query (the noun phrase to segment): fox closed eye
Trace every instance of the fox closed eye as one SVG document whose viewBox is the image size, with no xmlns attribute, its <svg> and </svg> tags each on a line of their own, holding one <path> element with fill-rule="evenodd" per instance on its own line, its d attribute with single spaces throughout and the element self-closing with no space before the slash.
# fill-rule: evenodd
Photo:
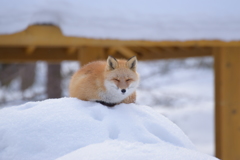
<svg viewBox="0 0 240 160">
<path fill-rule="evenodd" d="M 127 79 L 126 82 L 128 82 L 132 80 L 133 79 Z"/>
<path fill-rule="evenodd" d="M 115 81 L 120 82 L 120 80 L 118 79 L 112 79 Z"/>
</svg>

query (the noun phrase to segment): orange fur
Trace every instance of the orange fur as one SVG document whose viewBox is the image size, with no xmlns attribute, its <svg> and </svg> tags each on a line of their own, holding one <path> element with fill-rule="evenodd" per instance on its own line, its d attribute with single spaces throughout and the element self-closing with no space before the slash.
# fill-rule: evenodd
<svg viewBox="0 0 240 160">
<path fill-rule="evenodd" d="M 136 71 L 136 62 L 137 64 L 136 56 L 128 60 L 129 61 L 120 59 L 117 60 L 110 56 L 107 61 L 98 61 L 92 62 L 84 66 L 72 76 L 72 78 L 70 82 L 69 91 L 71 97 L 75 97 L 82 100 L 89 101 L 103 101 L 109 103 L 131 103 L 135 102 L 136 98 L 136 93 L 135 91 L 139 81 L 138 73 Z M 127 93 L 122 93 L 124 89 Z"/>
</svg>

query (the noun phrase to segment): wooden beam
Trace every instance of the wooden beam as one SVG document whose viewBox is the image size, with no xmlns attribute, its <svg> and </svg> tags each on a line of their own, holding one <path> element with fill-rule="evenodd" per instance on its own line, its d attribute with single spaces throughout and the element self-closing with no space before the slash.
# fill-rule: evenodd
<svg viewBox="0 0 240 160">
<path fill-rule="evenodd" d="M 240 159 L 240 99 L 240 47 L 229 47 L 227 48 L 219 48 L 215 49 L 214 58 L 215 56 L 215 118 L 216 126 L 215 124 L 216 130 L 215 128 L 216 134 L 216 156 L 223 160 L 236 160 Z"/>
<path fill-rule="evenodd" d="M 77 51 L 77 47 L 69 47 L 67 50 L 67 54 L 71 54 L 69 55 L 76 53 Z"/>
<path fill-rule="evenodd" d="M 35 51 L 36 47 L 34 46 L 28 46 L 25 51 L 26 53 L 26 54 L 30 55 L 31 54 Z"/>
<path fill-rule="evenodd" d="M 106 59 L 109 52 L 105 53 L 106 48 L 98 47 L 83 47 L 79 48 L 73 47 L 66 48 L 54 47 L 55 48 L 44 47 L 29 49 L 32 52 L 29 54 L 26 53 L 26 48 L 22 47 L 0 47 L 0 62 L 22 62 L 42 60 L 45 61 L 53 61 L 57 62 L 65 60 L 81 60 L 85 64 L 93 60 Z M 212 54 L 212 48 L 198 49 L 194 49 L 186 51 L 181 49 L 174 52 L 171 52 L 160 49 L 153 52 L 152 49 L 140 47 L 135 47 L 130 49 L 134 52 L 125 56 L 118 54 L 117 49 L 113 55 L 117 58 L 129 58 L 135 54 L 139 60 L 151 60 L 155 59 L 174 58 L 199 57 L 197 56 L 208 56 Z"/>
<path fill-rule="evenodd" d="M 81 65 L 84 65 L 92 61 L 99 60 L 106 60 L 107 56 L 105 53 L 104 48 L 100 47 L 81 47 L 83 48 L 79 49 L 78 58 L 81 63 Z"/>
<path fill-rule="evenodd" d="M 9 35 L 0 35 L 0 46 L 29 46 L 61 47 L 66 47 L 73 46 L 77 47 L 82 46 L 100 46 L 104 47 L 119 46 L 137 46 L 154 47 L 158 46 L 169 47 L 174 46 L 185 47 L 189 46 L 210 47 L 215 47 L 240 46 L 240 41 L 236 41 L 226 42 L 217 40 L 207 41 L 209 40 L 189 41 L 155 41 L 133 40 L 122 40 L 100 39 L 93 39 L 87 38 L 69 37 L 63 36 L 59 28 L 54 26 L 40 25 L 30 26 L 24 31 Z"/>
<path fill-rule="evenodd" d="M 210 56 L 211 56 L 213 52 L 212 48 L 206 47 L 208 48 L 199 49 L 201 48 L 187 49 L 189 50 L 180 49 L 176 50 L 170 49 L 170 47 L 167 48 L 169 49 L 160 48 L 162 49 L 151 47 L 131 47 L 131 49 L 138 53 L 140 53 L 138 57 L 139 60 L 147 60 L 162 59 L 179 58 L 195 57 Z"/>
<path fill-rule="evenodd" d="M 120 53 L 123 57 L 128 58 L 132 58 L 130 57 L 136 56 L 136 53 L 128 48 L 123 46 L 118 46 L 116 47 L 111 47 L 107 50 L 107 54 L 113 56 L 117 53 Z"/>
<path fill-rule="evenodd" d="M 111 47 L 107 50 L 107 54 L 113 56 L 117 53 L 117 52 L 116 48 L 112 47 Z"/>
<path fill-rule="evenodd" d="M 57 62 L 65 60 L 77 60 L 78 58 L 77 53 L 72 54 L 70 55 L 66 53 L 66 49 L 64 48 L 36 48 L 33 53 L 29 54 L 26 54 L 26 49 L 24 48 L 15 48 L 3 47 L 5 48 L 0 48 L 0 62 L 8 63 L 17 62 L 23 62 L 40 61 L 44 61 Z"/>
<path fill-rule="evenodd" d="M 126 47 L 118 47 L 118 51 L 127 58 L 132 58 L 130 57 L 136 56 L 136 53 L 128 48 Z"/>
</svg>

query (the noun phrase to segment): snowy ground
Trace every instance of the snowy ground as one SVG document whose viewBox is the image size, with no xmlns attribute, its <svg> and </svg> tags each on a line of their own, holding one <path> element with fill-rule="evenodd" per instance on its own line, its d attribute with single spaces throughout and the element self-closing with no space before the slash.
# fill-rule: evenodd
<svg viewBox="0 0 240 160">
<path fill-rule="evenodd" d="M 59 99 L 53 99 L 37 102 L 30 102 L 23 105 L 12 107 L 7 107 L 0 110 L 0 159 L 9 160 L 15 159 L 22 160 L 49 160 L 59 158 L 59 160 L 70 160 L 85 159 L 92 160 L 96 159 L 107 160 L 113 159 L 120 160 L 129 160 L 133 159 L 144 160 L 156 160 L 160 158 L 167 160 L 218 160 L 206 154 L 196 151 L 194 146 L 185 134 L 173 123 L 163 116 L 147 106 L 131 104 L 121 104 L 111 108 L 102 105 L 94 102 L 88 102 L 79 100 L 75 98 L 63 98 Z"/>
<path fill-rule="evenodd" d="M 214 155 L 214 138 L 213 95 L 213 71 L 211 67 L 199 66 L 199 61 L 204 60 L 203 63 L 212 64 L 212 59 L 207 57 L 202 59 L 191 58 L 184 60 L 153 61 L 149 62 L 140 62 L 138 67 L 141 78 L 141 83 L 138 90 L 138 95 L 137 104 L 144 105 L 152 106 L 157 111 L 167 117 L 181 128 L 184 132 L 196 146 L 199 151 L 212 155 Z M 33 87 L 29 89 L 23 94 L 17 89 L 19 84 L 16 79 L 11 85 L 13 89 L 9 90 L 2 88 L 0 90 L 0 97 L 5 95 L 9 102 L 1 105 L 2 106 L 12 106 L 27 102 L 19 100 L 24 96 L 26 97 L 35 94 L 40 96 L 36 99 L 45 99 L 46 95 L 44 94 L 45 86 L 44 88 L 45 81 L 44 76 L 46 69 L 44 63 L 38 63 L 38 73 L 37 80 Z M 69 82 L 69 73 L 77 69 L 80 66 L 75 62 L 64 62 L 62 65 L 62 75 L 67 77 L 63 83 L 63 96 L 68 96 L 67 86 Z"/>
</svg>

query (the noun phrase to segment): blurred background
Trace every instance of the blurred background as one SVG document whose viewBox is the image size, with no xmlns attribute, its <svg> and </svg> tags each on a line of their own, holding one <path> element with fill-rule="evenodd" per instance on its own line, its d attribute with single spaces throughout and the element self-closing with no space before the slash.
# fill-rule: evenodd
<svg viewBox="0 0 240 160">
<path fill-rule="evenodd" d="M 179 126 L 193 142 L 199 150 L 210 155 L 214 155 L 214 96 L 213 61 L 213 57 L 202 57 L 198 58 L 168 59 L 163 60 L 145 61 L 138 61 L 138 71 L 140 75 L 141 82 L 137 92 L 137 103 L 153 107 L 156 111 L 166 116 Z M 0 80 L 1 84 L 0 93 L 0 108 L 23 104 L 29 101 L 39 101 L 51 98 L 69 97 L 68 87 L 71 76 L 75 72 L 82 66 L 78 61 L 64 61 L 60 63 L 48 63 L 44 61 L 38 61 L 34 63 L 14 63 L 0 64 Z"/>
<path fill-rule="evenodd" d="M 172 59 L 165 60 L 145 61 L 139 61 L 138 66 L 138 71 L 140 74 L 141 82 L 138 91 L 138 103 L 139 103 L 151 106 L 172 107 L 176 107 L 192 105 L 192 104 L 197 105 L 204 102 L 213 100 L 213 57 L 202 57 L 200 58 Z M 68 96 L 68 87 L 69 81 L 74 72 L 81 68 L 81 64 L 76 61 L 64 61 L 61 63 L 48 63 L 43 61 L 39 61 L 35 63 L 0 63 L 0 76 L 1 88 L 0 101 L 1 107 L 9 105 L 25 103 L 27 101 L 43 100 L 47 98 L 58 98 Z M 201 95 L 203 91 L 205 94 Z"/>
</svg>

